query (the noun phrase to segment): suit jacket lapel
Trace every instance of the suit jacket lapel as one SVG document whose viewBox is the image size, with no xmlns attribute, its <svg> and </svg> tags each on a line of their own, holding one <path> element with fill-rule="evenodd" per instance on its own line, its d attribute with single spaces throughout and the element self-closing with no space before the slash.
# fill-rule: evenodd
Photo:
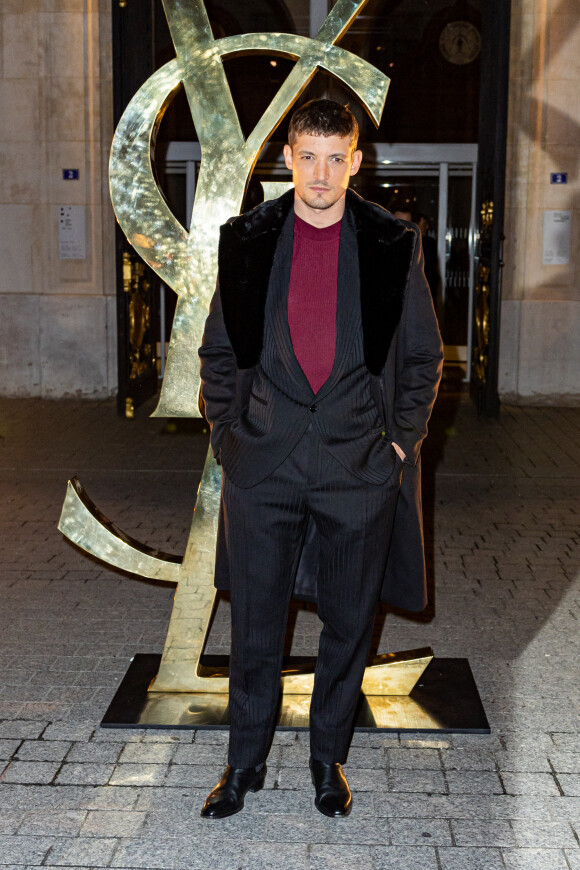
<svg viewBox="0 0 580 870">
<path fill-rule="evenodd" d="M 337 296 L 336 344 L 334 364 L 330 376 L 320 389 L 316 396 L 321 399 L 331 391 L 341 377 L 357 331 L 361 323 L 357 241 L 353 218 L 350 211 L 346 210 L 342 221 L 339 252 Z"/>
<path fill-rule="evenodd" d="M 271 330 L 277 345 L 281 360 L 289 376 L 297 383 L 301 392 L 309 396 L 313 395 L 311 387 L 304 373 L 295 356 L 291 338 L 288 320 L 288 296 L 292 264 L 294 231 L 294 214 L 293 210 L 289 213 L 282 230 L 278 244 L 271 274 L 266 305 L 265 321 L 267 330 Z"/>
</svg>

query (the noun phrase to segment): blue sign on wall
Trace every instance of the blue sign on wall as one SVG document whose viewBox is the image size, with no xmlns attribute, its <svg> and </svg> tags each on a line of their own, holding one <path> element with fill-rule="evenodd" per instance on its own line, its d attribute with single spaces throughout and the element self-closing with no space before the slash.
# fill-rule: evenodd
<svg viewBox="0 0 580 870">
<path fill-rule="evenodd" d="M 63 180 L 79 180 L 79 169 L 63 169 Z"/>
<path fill-rule="evenodd" d="M 567 184 L 567 171 L 562 173 L 551 173 L 550 178 L 552 184 Z"/>
</svg>

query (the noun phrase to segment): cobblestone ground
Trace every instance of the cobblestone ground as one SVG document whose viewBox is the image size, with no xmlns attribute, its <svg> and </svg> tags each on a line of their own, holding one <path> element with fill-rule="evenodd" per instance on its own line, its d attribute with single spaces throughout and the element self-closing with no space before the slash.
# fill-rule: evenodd
<svg viewBox="0 0 580 870">
<path fill-rule="evenodd" d="M 161 651 L 171 609 L 172 589 L 122 576 L 91 561 L 62 538 L 56 528 L 67 477 L 76 472 L 99 508 L 130 535 L 166 551 L 183 552 L 207 442 L 200 420 L 169 424 L 148 418 L 144 409 L 130 422 L 117 419 L 113 404 L 6 400 L 0 411 L 1 551 L 0 694 L 0 866 L 42 867 L 329 870 L 336 868 L 424 870 L 580 870 L 580 753 L 578 715 L 580 409 L 503 408 L 500 423 L 478 422 L 469 400 L 448 392 L 440 399 L 424 454 L 427 547 L 433 576 L 432 605 L 420 619 L 382 610 L 374 642 L 379 652 L 432 645 L 438 656 L 468 656 L 490 721 L 492 735 L 356 734 L 346 769 L 355 795 L 350 818 L 330 821 L 315 811 L 307 771 L 308 747 L 305 733 L 279 732 L 270 755 L 266 790 L 249 798 L 242 814 L 215 824 L 199 819 L 199 808 L 225 763 L 225 732 L 103 730 L 98 725 L 134 653 Z M 296 608 L 292 650 L 302 653 L 316 650 L 317 618 L 312 610 Z M 210 651 L 228 650 L 227 605 L 219 609 L 210 640 Z"/>
</svg>

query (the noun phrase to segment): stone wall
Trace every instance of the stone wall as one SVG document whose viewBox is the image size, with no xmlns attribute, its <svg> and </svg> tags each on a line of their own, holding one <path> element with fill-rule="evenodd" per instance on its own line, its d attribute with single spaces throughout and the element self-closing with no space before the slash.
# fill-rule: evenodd
<svg viewBox="0 0 580 870">
<path fill-rule="evenodd" d="M 101 397 L 112 395 L 116 386 L 116 330 L 114 266 L 114 221 L 108 198 L 105 166 L 112 133 L 112 108 L 110 3 L 93 0 L 3 0 L 0 9 L 0 114 L 3 123 L 0 132 L 0 390 L 3 395 L 57 397 L 72 396 Z M 83 205 L 86 212 L 86 259 L 59 259 L 59 206 Z M 63 181 L 63 169 L 79 169 L 79 180 Z"/>
<path fill-rule="evenodd" d="M 580 207 L 579 184 L 580 154 L 580 19 L 577 0 L 512 0 L 512 19 L 507 183 L 506 238 L 501 332 L 500 393 L 503 400 L 530 403 L 580 403 Z M 572 210 L 571 261 L 569 265 L 543 265 L 544 213 L 545 209 Z M 568 172 L 568 184 L 550 184 L 550 173 Z"/>
</svg>

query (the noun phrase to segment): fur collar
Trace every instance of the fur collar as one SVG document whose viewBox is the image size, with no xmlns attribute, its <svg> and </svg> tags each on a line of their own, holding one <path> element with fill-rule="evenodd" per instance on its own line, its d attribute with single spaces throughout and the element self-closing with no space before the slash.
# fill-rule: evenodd
<svg viewBox="0 0 580 870">
<path fill-rule="evenodd" d="M 226 329 L 240 369 L 250 368 L 258 363 L 262 349 L 266 296 L 277 243 L 284 224 L 293 206 L 295 192 L 291 190 L 278 199 L 261 204 L 248 213 L 232 218 L 221 228 L 219 247 L 220 290 Z M 406 286 L 415 252 L 418 230 L 410 223 L 396 219 L 380 206 L 365 200 L 349 189 L 345 202 L 354 222 L 358 242 L 361 309 L 365 363 L 371 373 L 377 376 L 381 372 L 401 316 Z"/>
</svg>

